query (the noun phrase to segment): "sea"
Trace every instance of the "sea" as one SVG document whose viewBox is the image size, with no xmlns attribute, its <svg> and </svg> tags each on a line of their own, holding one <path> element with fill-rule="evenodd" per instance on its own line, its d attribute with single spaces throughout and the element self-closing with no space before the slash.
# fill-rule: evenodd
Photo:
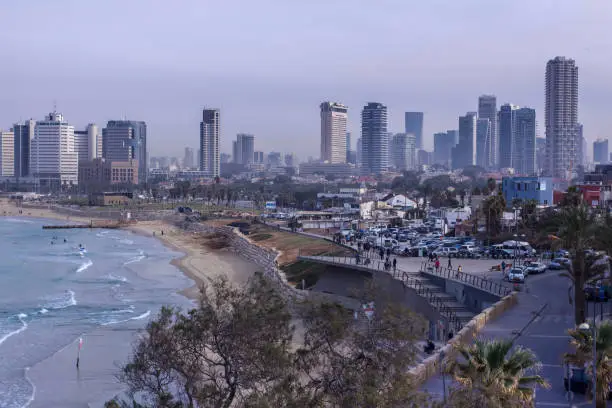
<svg viewBox="0 0 612 408">
<path fill-rule="evenodd" d="M 58 221 L 2 217 L 0 221 L 0 408 L 43 407 L 103 407 L 103 403 L 126 390 L 117 378 L 120 368 L 128 359 L 135 343 L 149 320 L 155 317 L 164 304 L 186 309 L 193 307 L 193 302 L 178 293 L 194 284 L 169 262 L 182 254 L 167 248 L 154 238 L 141 236 L 124 230 L 78 229 L 42 229 L 43 225 L 54 224 Z M 82 254 L 79 245 L 85 248 Z"/>
</svg>

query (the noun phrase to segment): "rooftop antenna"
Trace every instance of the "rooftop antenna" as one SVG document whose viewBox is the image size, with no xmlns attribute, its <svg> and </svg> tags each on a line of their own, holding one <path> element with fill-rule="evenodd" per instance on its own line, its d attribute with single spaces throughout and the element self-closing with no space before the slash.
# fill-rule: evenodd
<svg viewBox="0 0 612 408">
<path fill-rule="evenodd" d="M 56 113 L 57 111 L 57 102 L 54 98 L 53 105 L 53 112 Z"/>
</svg>

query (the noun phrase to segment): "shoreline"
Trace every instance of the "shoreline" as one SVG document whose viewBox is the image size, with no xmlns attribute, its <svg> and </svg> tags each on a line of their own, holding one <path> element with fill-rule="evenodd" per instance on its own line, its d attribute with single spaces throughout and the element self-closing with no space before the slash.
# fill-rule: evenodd
<svg viewBox="0 0 612 408">
<path fill-rule="evenodd" d="M 225 274 L 230 282 L 240 285 L 245 284 L 252 275 L 261 269 L 259 266 L 247 261 L 239 255 L 229 251 L 211 249 L 205 246 L 200 235 L 196 233 L 191 234 L 175 226 L 161 220 L 141 221 L 126 225 L 120 228 L 138 235 L 156 239 L 168 248 L 182 254 L 169 262 L 184 275 L 194 281 L 194 285 L 185 289 L 178 290 L 177 293 L 192 301 L 199 300 L 200 288 L 212 279 Z M 20 208 L 3 198 L 0 202 L 0 216 L 9 217 L 40 218 L 78 223 L 88 223 L 92 220 L 99 220 L 100 218 L 93 217 L 89 218 L 76 216 L 69 216 L 55 212 L 51 209 L 36 209 L 24 208 L 23 213 L 19 214 Z M 164 236 L 160 232 L 164 230 Z"/>
</svg>

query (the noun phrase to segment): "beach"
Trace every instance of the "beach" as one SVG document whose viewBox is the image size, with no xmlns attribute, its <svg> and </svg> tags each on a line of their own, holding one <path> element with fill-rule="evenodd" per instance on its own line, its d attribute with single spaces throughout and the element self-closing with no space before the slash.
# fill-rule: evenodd
<svg viewBox="0 0 612 408">
<path fill-rule="evenodd" d="M 133 224 L 126 228 L 134 232 L 147 236 L 158 238 L 163 244 L 176 251 L 184 253 L 182 257 L 173 260 L 171 264 L 175 265 L 196 282 L 195 286 L 181 292 L 186 296 L 192 299 L 197 299 L 200 285 L 224 274 L 232 284 L 243 285 L 260 269 L 256 264 L 246 261 L 238 255 L 225 249 L 211 249 L 205 245 L 205 241 L 201 235 L 196 233 L 190 233 L 162 221 L 145 221 Z"/>
<path fill-rule="evenodd" d="M 42 230 L 44 224 L 89 223 L 90 218 L 66 216 L 49 209 L 23 209 L 23 214 L 19 214 L 19 208 L 3 199 L 0 203 L 0 224 L 5 230 L 3 247 L 6 252 L 0 273 L 1 290 L 0 309 L 8 317 L 0 323 L 0 358 L 9 369 L 0 374 L 0 408 L 8 408 L 60 406 L 65 407 L 102 407 L 103 403 L 125 389 L 116 379 L 120 367 L 127 361 L 138 332 L 155 316 L 162 305 L 178 306 L 184 310 L 195 306 L 201 284 L 224 274 L 233 284 L 242 285 L 261 268 L 227 249 L 211 249 L 206 244 L 206 237 L 185 231 L 162 221 L 137 222 L 116 230 L 92 229 Z M 78 337 L 84 338 L 80 370 L 74 369 Z M 82 242 L 89 254 L 79 257 L 76 247 Z"/>
</svg>

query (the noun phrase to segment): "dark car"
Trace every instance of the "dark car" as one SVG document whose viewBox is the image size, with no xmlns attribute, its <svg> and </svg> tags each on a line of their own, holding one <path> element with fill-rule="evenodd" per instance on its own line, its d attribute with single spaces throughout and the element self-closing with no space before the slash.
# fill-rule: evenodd
<svg viewBox="0 0 612 408">
<path fill-rule="evenodd" d="M 506 250 L 498 248 L 491 248 L 489 251 L 489 256 L 495 259 L 509 259 L 513 258 L 513 254 Z"/>
</svg>

